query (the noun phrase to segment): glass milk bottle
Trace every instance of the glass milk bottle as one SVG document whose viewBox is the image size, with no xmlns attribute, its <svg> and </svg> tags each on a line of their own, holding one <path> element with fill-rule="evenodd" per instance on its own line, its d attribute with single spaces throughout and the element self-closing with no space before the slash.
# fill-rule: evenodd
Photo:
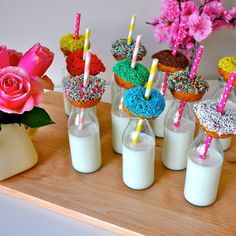
<svg viewBox="0 0 236 236">
<path fill-rule="evenodd" d="M 67 115 L 69 116 L 71 112 L 72 108 L 72 106 L 68 100 L 65 96 L 64 89 L 64 85 L 68 80 L 70 77 L 66 71 L 66 69 L 64 69 L 64 75 L 62 80 L 63 96 L 64 106 L 64 110 L 66 114 Z"/>
<path fill-rule="evenodd" d="M 111 112 L 112 124 L 112 142 L 113 150 L 118 153 L 121 154 L 122 154 L 122 136 L 125 129 L 128 124 L 129 120 L 130 117 L 123 111 L 122 107 L 124 88 L 119 87 L 118 92 L 117 92 L 115 97 L 113 100 Z"/>
<path fill-rule="evenodd" d="M 130 118 L 129 124 L 128 124 L 123 135 L 122 148 L 123 148 L 122 153 L 123 151 L 122 160 L 122 170 L 123 180 L 125 184 L 129 187 L 133 189 L 139 190 L 148 188 L 153 184 L 154 180 L 155 158 L 155 137 L 153 132 L 147 120 L 141 120 L 142 124 L 141 132 L 139 134 L 137 143 L 133 143 L 133 139 L 138 134 L 135 131 L 138 124 L 140 125 L 140 120 L 136 118 Z"/>
<path fill-rule="evenodd" d="M 204 143 L 206 138 L 206 134 L 201 130 L 200 130 L 198 135 L 195 139 L 191 146 L 188 153 L 188 157 L 186 175 L 184 190 L 184 196 L 187 201 L 194 205 L 199 206 L 207 206 L 212 204 L 215 202 L 217 195 L 219 182 L 221 173 L 221 169 L 223 162 L 223 149 L 221 143 L 218 139 L 213 139 L 209 148 L 205 159 L 199 158 L 200 154 L 204 151 Z"/>
<path fill-rule="evenodd" d="M 221 77 L 220 79 L 219 77 L 218 82 L 215 92 L 213 94 L 211 99 L 215 100 L 220 99 L 220 97 L 223 93 L 226 84 L 225 82 Z M 236 112 L 236 97 L 234 91 L 231 91 L 231 92 L 228 99 L 226 104 L 226 108 L 230 109 L 235 112 Z M 231 146 L 232 141 L 232 137 L 228 137 L 230 138 L 223 138 L 219 139 L 223 147 L 224 152 L 225 151 L 228 150 Z"/>
<path fill-rule="evenodd" d="M 70 149 L 72 164 L 73 168 L 78 171 L 84 173 L 90 173 L 95 171 L 99 169 L 102 163 L 101 156 L 100 134 L 98 121 L 95 112 L 93 112 L 92 108 L 88 108 L 84 109 L 84 120 L 82 123 L 82 109 L 77 107 L 73 106 L 68 122 L 68 130 Z"/>
<path fill-rule="evenodd" d="M 162 157 L 162 161 L 163 165 L 169 169 L 174 170 L 182 170 L 186 168 L 187 158 L 187 154 L 191 143 L 192 143 L 194 135 L 195 125 L 194 115 L 192 111 L 189 103 L 186 103 L 180 123 L 179 127 L 175 127 L 174 122 L 176 119 L 178 112 L 180 101 L 175 99 L 173 106 L 169 111 L 166 116 L 164 127 L 164 134 L 165 132 L 163 147 Z"/>
<path fill-rule="evenodd" d="M 117 94 L 118 92 L 119 94 L 120 89 L 122 89 L 116 82 L 115 78 L 114 77 L 114 72 L 112 77 L 111 84 L 111 102 L 114 103 L 114 99 L 116 98 Z"/>
<path fill-rule="evenodd" d="M 150 125 L 152 126 L 155 136 L 163 138 L 164 136 L 164 125 L 165 117 L 170 108 L 173 104 L 173 97 L 168 88 L 163 88 L 163 84 L 166 74 L 167 73 L 160 71 L 159 69 L 157 78 L 158 78 L 155 82 L 154 87 L 163 94 L 165 94 L 164 96 L 165 98 L 166 105 L 164 110 L 159 117 L 155 119 L 150 121 Z M 165 92 L 163 93 L 163 89 Z"/>
</svg>

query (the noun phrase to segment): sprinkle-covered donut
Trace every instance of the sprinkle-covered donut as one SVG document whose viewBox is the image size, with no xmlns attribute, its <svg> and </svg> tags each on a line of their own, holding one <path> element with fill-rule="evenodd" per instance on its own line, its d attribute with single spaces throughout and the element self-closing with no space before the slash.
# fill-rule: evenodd
<svg viewBox="0 0 236 236">
<path fill-rule="evenodd" d="M 194 103 L 193 109 L 197 118 L 198 121 L 205 132 L 209 135 L 215 138 L 226 138 L 232 135 L 236 135 L 236 113 L 234 112 L 230 109 L 225 109 L 223 113 L 217 112 L 218 104 L 219 106 L 219 101 L 215 100 L 206 100 L 199 103 L 195 104 Z"/>
<path fill-rule="evenodd" d="M 224 79 L 227 82 L 229 78 L 231 73 L 234 71 L 236 71 L 236 57 L 234 56 L 227 56 L 229 57 L 225 57 L 219 60 L 218 65 L 218 70 L 220 74 Z M 234 81 L 234 85 L 236 86 L 236 81 Z"/>
<path fill-rule="evenodd" d="M 153 119 L 159 116 L 163 111 L 165 107 L 165 100 L 161 93 L 157 91 L 158 90 L 152 88 L 149 100 L 146 100 L 144 94 L 145 96 L 145 92 L 146 88 L 144 87 L 134 87 L 136 88 L 132 88 L 125 91 L 124 96 L 123 105 L 124 111 L 126 111 L 129 115 L 134 116 L 145 119 Z"/>
<path fill-rule="evenodd" d="M 189 63 L 189 61 L 185 55 L 179 52 L 174 56 L 172 54 L 172 50 L 162 50 L 152 55 L 152 58 L 157 58 L 158 60 L 158 68 L 163 71 L 166 72 L 174 72 L 182 70 L 184 70 L 188 67 Z"/>
<path fill-rule="evenodd" d="M 84 75 L 79 76 L 75 77 L 70 77 L 66 83 L 65 81 L 64 87 L 65 95 L 72 105 L 82 108 L 86 108 L 95 106 L 100 100 L 105 90 L 105 80 L 92 76 L 89 77 L 89 83 L 87 87 L 83 86 Z"/>
<path fill-rule="evenodd" d="M 117 62 L 113 68 L 114 76 L 118 85 L 125 88 L 130 88 L 138 86 L 143 86 L 148 81 L 149 73 L 148 69 L 141 64 L 137 62 L 134 69 L 131 66 L 131 61 L 130 61 L 126 59 L 125 60 L 117 61 Z"/>
<path fill-rule="evenodd" d="M 65 56 L 69 55 L 70 53 L 79 50 L 83 50 L 85 37 L 84 35 L 79 35 L 79 38 L 77 39 L 74 38 L 74 34 L 68 34 L 66 35 L 61 37 L 60 40 L 60 48 L 62 52 L 63 52 Z"/>
<path fill-rule="evenodd" d="M 131 60 L 132 58 L 135 46 L 136 40 L 132 40 L 132 41 L 128 46 L 127 41 L 127 39 L 118 39 L 118 40 L 113 43 L 112 42 L 112 46 L 111 51 L 113 56 L 116 60 L 120 60 L 127 59 Z M 146 57 L 147 52 L 146 48 L 141 44 L 139 50 L 137 60 L 142 60 L 145 55 Z"/>
<path fill-rule="evenodd" d="M 71 76 L 78 76 L 84 73 L 85 62 L 83 59 L 83 52 L 81 49 L 80 51 L 76 51 L 69 54 L 66 59 L 67 69 L 67 70 Z M 91 54 L 90 71 L 90 75 L 94 75 L 94 76 L 100 73 L 101 72 L 105 72 L 106 68 L 105 68 L 103 63 L 102 62 L 95 54 Z"/>
<path fill-rule="evenodd" d="M 171 92 L 173 96 L 180 100 L 183 100 L 187 102 L 195 102 L 200 100 L 208 89 L 209 87 L 207 82 L 200 76 L 196 74 L 193 79 L 189 79 L 189 73 L 185 71 L 177 71 L 179 72 L 171 73 L 168 80 L 168 85 Z"/>
</svg>

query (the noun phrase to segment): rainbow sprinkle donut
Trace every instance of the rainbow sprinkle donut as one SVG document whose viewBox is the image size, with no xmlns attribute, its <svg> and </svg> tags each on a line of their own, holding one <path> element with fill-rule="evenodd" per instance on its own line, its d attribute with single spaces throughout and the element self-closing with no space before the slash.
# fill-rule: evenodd
<svg viewBox="0 0 236 236">
<path fill-rule="evenodd" d="M 66 83 L 64 85 L 64 89 L 66 98 L 69 100 L 72 105 L 82 108 L 86 108 L 95 106 L 100 100 L 105 90 L 105 86 L 106 84 L 105 80 L 90 75 L 89 78 L 89 83 L 87 87 L 83 86 L 84 75 L 79 76 L 75 77 L 70 77 Z"/>
<path fill-rule="evenodd" d="M 123 107 L 124 109 L 129 115 L 134 116 L 145 119 L 154 119 L 158 117 L 163 111 L 165 107 L 165 100 L 161 93 L 157 91 L 158 90 L 152 88 L 151 91 L 150 95 L 150 99 L 148 100 L 145 99 L 145 92 L 146 88 L 144 87 L 137 87 L 126 90 L 124 94 Z"/>
<path fill-rule="evenodd" d="M 131 39 L 133 40 L 131 42 L 128 46 L 127 41 L 127 39 L 119 39 L 113 43 L 112 44 L 111 52 L 112 52 L 113 57 L 117 60 L 127 59 L 131 60 L 132 58 L 135 47 L 136 40 Z M 145 55 L 146 57 L 147 52 L 146 48 L 141 44 L 139 50 L 137 60 L 142 60 Z"/>
</svg>

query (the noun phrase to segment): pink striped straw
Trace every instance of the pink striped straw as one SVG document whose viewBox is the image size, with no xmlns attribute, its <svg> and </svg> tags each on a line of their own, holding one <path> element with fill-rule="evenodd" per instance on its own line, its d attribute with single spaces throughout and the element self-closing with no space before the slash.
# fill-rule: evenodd
<svg viewBox="0 0 236 236">
<path fill-rule="evenodd" d="M 78 12 L 76 15 L 75 29 L 74 33 L 74 37 L 77 41 L 79 37 L 80 22 L 81 14 L 81 13 Z"/>
<path fill-rule="evenodd" d="M 172 51 L 172 55 L 175 56 L 176 56 L 177 52 L 179 48 L 180 42 L 183 35 L 184 27 L 182 24 L 178 26 L 180 27 L 179 28 L 176 40 L 175 39 L 175 43 Z"/>
<path fill-rule="evenodd" d="M 91 52 L 89 49 L 86 54 L 85 63 L 84 77 L 83 86 L 86 87 L 88 86 L 89 82 L 89 78 L 90 66 L 91 56 Z M 79 126 L 79 130 L 83 129 L 84 125 L 85 108 L 81 108 L 80 111 L 80 115 L 79 122 L 80 120 Z"/>
<path fill-rule="evenodd" d="M 87 86 L 89 82 L 89 76 L 90 68 L 91 54 L 91 50 L 88 50 L 86 53 L 85 62 L 84 77 L 83 86 L 86 87 L 87 87 Z"/>
<path fill-rule="evenodd" d="M 140 48 L 142 35 L 137 35 L 137 37 L 135 47 L 133 54 L 132 59 L 131 67 L 134 69 L 135 67 L 138 55 L 139 49 Z"/>
<path fill-rule="evenodd" d="M 223 113 L 225 106 L 231 91 L 233 86 L 234 81 L 236 78 L 236 72 L 232 72 L 225 88 L 217 109 L 217 112 Z M 204 152 L 200 155 L 199 156 L 200 159 L 205 159 L 206 155 L 213 138 L 211 136 L 207 135 L 207 136 L 204 143 Z"/>
<path fill-rule="evenodd" d="M 164 81 L 163 81 L 161 89 L 161 93 L 164 97 L 166 92 L 168 82 L 169 74 L 169 72 L 166 72 L 165 75 Z"/>
<path fill-rule="evenodd" d="M 79 130 L 82 130 L 84 126 L 84 122 L 85 112 L 85 108 L 80 108 L 80 112 L 79 123 Z"/>
<path fill-rule="evenodd" d="M 179 105 L 179 109 L 178 110 L 175 118 L 174 119 L 174 127 L 177 128 L 178 128 L 180 124 L 181 118 L 183 114 L 186 103 L 185 101 L 181 100 Z"/>
<path fill-rule="evenodd" d="M 193 64 L 191 69 L 189 78 L 192 79 L 193 79 L 196 73 L 197 69 L 199 65 L 200 60 L 203 52 L 204 47 L 200 45 L 198 48 Z"/>
</svg>

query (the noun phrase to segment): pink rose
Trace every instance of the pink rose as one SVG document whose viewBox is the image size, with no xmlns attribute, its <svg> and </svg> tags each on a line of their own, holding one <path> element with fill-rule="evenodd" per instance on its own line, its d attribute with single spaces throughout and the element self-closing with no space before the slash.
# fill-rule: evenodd
<svg viewBox="0 0 236 236">
<path fill-rule="evenodd" d="M 34 106 L 38 105 L 43 91 L 41 85 L 38 81 L 37 77 L 31 77 L 23 69 L 18 67 L 8 66 L 0 70 L 0 110 L 7 113 L 14 113 L 21 114 L 27 111 L 32 110 Z"/>
<path fill-rule="evenodd" d="M 8 54 L 7 47 L 3 45 L 1 45 L 0 48 L 0 69 L 5 67 L 8 66 L 9 66 L 9 59 Z"/>
<path fill-rule="evenodd" d="M 27 71 L 30 76 L 37 76 L 41 77 L 46 71 L 51 64 L 53 60 L 54 54 L 47 48 L 42 46 L 38 43 L 37 43 L 23 55 L 18 65 L 20 67 Z"/>
<path fill-rule="evenodd" d="M 17 66 L 23 54 L 22 53 L 17 51 L 13 49 L 8 49 L 7 52 L 8 50 L 9 64 L 11 66 Z"/>
</svg>

